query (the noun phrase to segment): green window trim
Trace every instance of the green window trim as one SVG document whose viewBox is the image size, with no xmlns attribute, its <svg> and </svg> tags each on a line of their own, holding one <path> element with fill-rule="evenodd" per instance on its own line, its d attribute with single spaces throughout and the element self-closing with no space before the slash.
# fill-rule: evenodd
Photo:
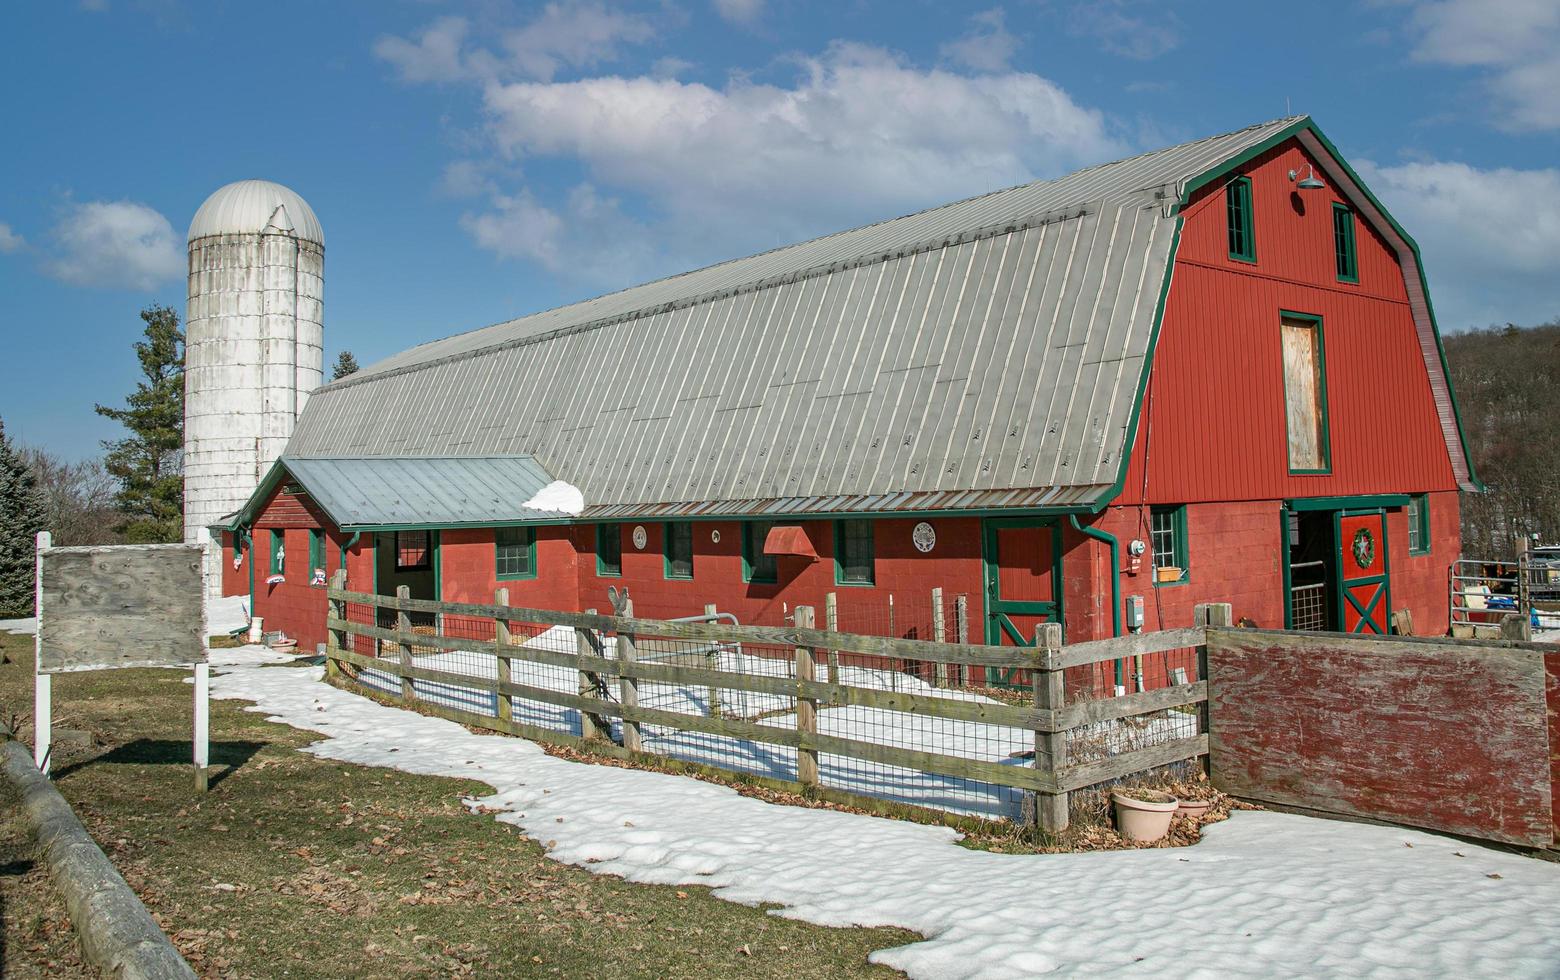
<svg viewBox="0 0 1560 980">
<path fill-rule="evenodd" d="M 271 529 L 270 535 L 269 575 L 285 575 L 285 533 L 284 529 Z"/>
<path fill-rule="evenodd" d="M 1431 552 L 1429 499 L 1427 494 L 1411 494 L 1408 505 L 1405 509 L 1408 527 L 1408 554 L 1413 555 L 1426 555 Z"/>
<path fill-rule="evenodd" d="M 536 542 L 535 529 L 530 527 L 495 528 L 495 574 L 498 581 L 530 580 L 537 578 Z"/>
<path fill-rule="evenodd" d="M 394 570 L 398 572 L 407 571 L 425 571 L 433 568 L 434 542 L 434 532 L 430 530 L 396 530 L 392 535 L 394 554 Z M 408 553 L 420 553 L 420 560 L 412 561 L 406 560 Z"/>
<path fill-rule="evenodd" d="M 694 564 L 692 524 L 688 522 L 666 522 L 663 526 L 663 567 L 664 577 L 669 580 L 691 580 L 694 576 Z M 677 564 L 686 564 L 686 572 L 676 569 Z M 684 551 L 686 556 L 674 553 Z"/>
<path fill-rule="evenodd" d="M 1334 231 L 1335 261 L 1335 269 L 1337 281 L 1356 284 L 1359 282 L 1356 237 L 1356 220 L 1354 211 L 1346 205 L 1335 202 L 1332 207 Z"/>
<path fill-rule="evenodd" d="M 622 577 L 622 527 L 620 523 L 596 524 L 595 533 L 596 568 L 598 577 Z M 610 553 L 612 561 L 606 560 Z"/>
<path fill-rule="evenodd" d="M 1230 181 L 1226 187 L 1227 221 L 1227 240 L 1229 257 L 1233 260 L 1251 263 L 1256 262 L 1252 189 L 1251 179 L 1246 176 L 1239 176 Z"/>
<path fill-rule="evenodd" d="M 314 578 L 315 571 L 319 570 L 323 573 L 326 567 L 325 546 L 325 535 L 322 529 L 310 529 L 309 534 L 309 562 L 308 571 L 311 582 Z"/>
<path fill-rule="evenodd" d="M 771 584 L 778 582 L 778 564 L 775 556 L 765 554 L 762 549 L 769 531 L 775 525 L 774 521 L 747 521 L 742 523 L 742 567 L 743 581 L 749 583 Z"/>
<path fill-rule="evenodd" d="M 874 523 L 868 519 L 846 519 L 834 521 L 834 556 L 836 585 L 869 587 L 875 585 L 875 556 Z M 858 568 L 865 567 L 866 573 L 849 571 L 852 566 Z"/>
<path fill-rule="evenodd" d="M 1319 315 L 1280 309 L 1279 316 L 1281 331 L 1285 318 L 1313 323 L 1316 333 L 1317 371 L 1317 393 L 1319 420 L 1319 449 L 1323 465 L 1318 468 L 1295 468 L 1292 464 L 1289 450 L 1288 415 L 1287 400 L 1285 409 L 1286 451 L 1286 464 L 1290 475 L 1331 475 L 1330 422 L 1325 343 L 1325 330 L 1323 318 Z M 1280 371 L 1282 377 L 1284 369 L 1281 350 Z M 1287 398 L 1287 381 L 1280 377 L 1284 384 Z"/>
<path fill-rule="evenodd" d="M 1163 505 L 1151 507 L 1150 529 L 1151 557 L 1154 568 L 1154 587 L 1181 585 L 1190 581 L 1190 574 L 1186 511 L 1186 505 Z M 1159 581 L 1158 570 L 1161 566 L 1161 556 L 1166 560 L 1163 567 L 1176 567 L 1180 569 L 1180 577 L 1170 581 Z"/>
</svg>

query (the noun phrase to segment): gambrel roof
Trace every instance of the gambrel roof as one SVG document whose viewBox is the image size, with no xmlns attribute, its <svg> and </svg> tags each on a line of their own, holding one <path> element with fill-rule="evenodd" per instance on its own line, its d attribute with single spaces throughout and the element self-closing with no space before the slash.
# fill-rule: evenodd
<svg viewBox="0 0 1560 980">
<path fill-rule="evenodd" d="M 527 455 L 584 493 L 589 518 L 1017 509 L 1098 510 L 1117 490 L 1172 266 L 1180 209 L 1191 189 L 1286 137 L 1315 129 L 1307 118 L 1295 116 L 725 263 L 414 347 L 313 393 L 288 447 L 289 457 Z"/>
</svg>

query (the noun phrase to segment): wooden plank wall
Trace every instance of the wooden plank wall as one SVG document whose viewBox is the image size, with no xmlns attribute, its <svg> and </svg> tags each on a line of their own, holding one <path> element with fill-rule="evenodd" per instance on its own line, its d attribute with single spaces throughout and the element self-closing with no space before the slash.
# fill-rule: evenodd
<svg viewBox="0 0 1560 980">
<path fill-rule="evenodd" d="M 206 661 L 201 546 L 176 544 L 47 549 L 41 552 L 41 616 L 39 626 L 39 669 L 45 673 L 108 667 L 180 665 Z"/>
<path fill-rule="evenodd" d="M 1373 819 L 1523 845 L 1547 846 L 1555 836 L 1544 648 L 1526 644 L 1286 633 L 1280 631 L 1209 629 L 1207 641 L 1211 771 L 1215 786 L 1235 796 L 1332 814 Z"/>
</svg>

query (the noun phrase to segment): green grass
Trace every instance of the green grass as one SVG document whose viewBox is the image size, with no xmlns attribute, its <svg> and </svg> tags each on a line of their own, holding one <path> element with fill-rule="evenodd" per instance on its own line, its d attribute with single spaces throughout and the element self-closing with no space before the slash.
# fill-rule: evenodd
<svg viewBox="0 0 1560 980">
<path fill-rule="evenodd" d="M 460 976 L 771 977 L 892 975 L 865 962 L 869 951 L 916 940 L 915 934 L 895 929 L 827 929 L 712 898 L 706 889 L 632 884 L 549 861 L 540 846 L 506 825 L 464 811 L 460 798 L 487 792 L 484 784 L 344 765 L 300 753 L 316 736 L 266 722 L 237 702 L 212 702 L 214 786 L 204 798 L 194 794 L 189 764 L 190 690 L 179 670 L 122 670 L 55 677 L 55 728 L 86 731 L 93 744 L 63 748 L 55 761 L 57 784 L 94 836 L 199 973 L 205 976 L 269 977 Z M 0 784 L 0 908 L 5 920 L 0 976 L 84 976 L 64 912 L 45 876 L 31 864 L 31 847 L 9 789 Z M 30 738 L 32 639 L 0 634 L 0 650 L 14 662 L 0 666 L 0 711 Z"/>
</svg>

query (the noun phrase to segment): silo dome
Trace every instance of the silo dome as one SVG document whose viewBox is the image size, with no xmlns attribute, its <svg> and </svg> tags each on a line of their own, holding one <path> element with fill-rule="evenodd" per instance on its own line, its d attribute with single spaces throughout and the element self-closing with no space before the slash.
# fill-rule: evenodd
<svg viewBox="0 0 1560 980">
<path fill-rule="evenodd" d="M 285 186 L 265 180 L 241 180 L 223 186 L 209 196 L 196 213 L 189 229 L 188 242 L 215 235 L 279 233 L 324 246 L 323 230 L 313 210 L 300 196 Z"/>
</svg>

